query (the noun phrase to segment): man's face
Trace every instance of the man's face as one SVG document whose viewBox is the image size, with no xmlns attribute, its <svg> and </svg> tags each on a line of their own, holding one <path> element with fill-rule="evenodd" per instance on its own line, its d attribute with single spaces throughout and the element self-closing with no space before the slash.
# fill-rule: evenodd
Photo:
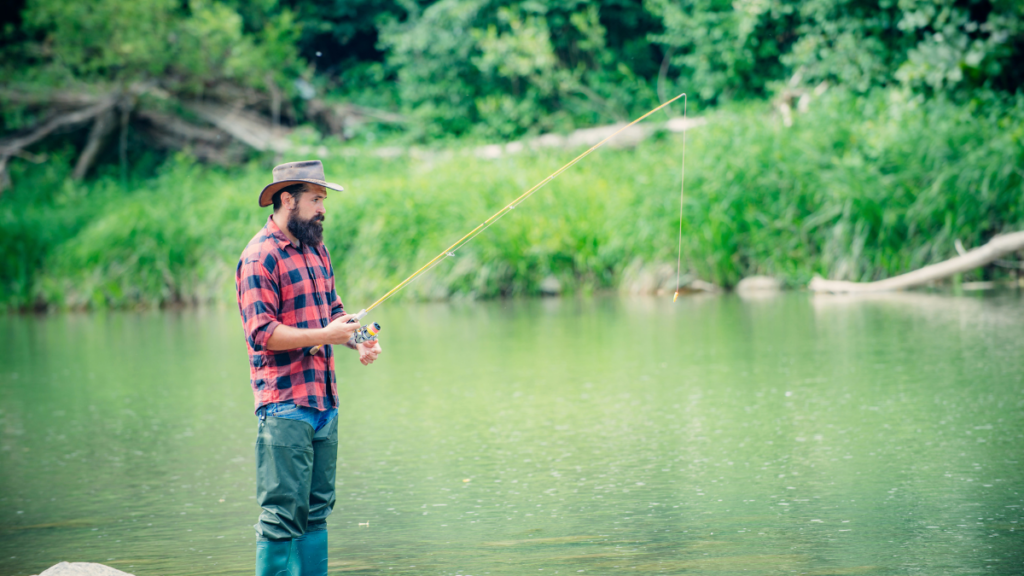
<svg viewBox="0 0 1024 576">
<path fill-rule="evenodd" d="M 326 190 L 323 186 L 307 185 L 306 192 L 299 195 L 297 199 L 293 198 L 291 202 L 292 206 L 289 211 L 288 229 L 302 244 L 318 245 L 322 242 L 323 224 L 325 216 L 324 200 L 326 196 Z"/>
</svg>

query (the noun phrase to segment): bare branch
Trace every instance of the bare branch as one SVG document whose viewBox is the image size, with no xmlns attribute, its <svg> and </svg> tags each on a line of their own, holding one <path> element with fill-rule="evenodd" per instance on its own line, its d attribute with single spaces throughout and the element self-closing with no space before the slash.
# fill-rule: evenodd
<svg viewBox="0 0 1024 576">
<path fill-rule="evenodd" d="M 23 149 L 41 140 L 60 128 L 74 126 L 88 121 L 112 109 L 116 102 L 116 97 L 110 96 L 102 101 L 89 107 L 55 117 L 37 127 L 30 133 L 5 140 L 0 142 L 0 192 L 12 184 L 6 167 L 10 157 L 21 153 Z"/>
<path fill-rule="evenodd" d="M 104 141 L 112 131 L 115 125 L 115 116 L 113 106 L 96 117 L 91 128 L 86 145 L 79 156 L 72 174 L 73 180 L 81 180 L 88 172 L 102 148 Z"/>
<path fill-rule="evenodd" d="M 3 141 L 0 141 L 0 156 L 10 156 L 44 138 L 56 130 L 63 127 L 72 126 L 86 122 L 105 112 L 115 105 L 116 99 L 110 97 L 92 106 L 53 118 L 28 134 Z"/>
<path fill-rule="evenodd" d="M 50 157 L 46 154 L 34 154 L 24 150 L 23 150 L 12 155 L 13 157 L 17 157 L 25 160 L 31 163 L 36 164 L 41 164 L 47 161 Z"/>
<path fill-rule="evenodd" d="M 62 109 L 79 109 L 104 102 L 114 97 L 122 91 L 109 86 L 104 91 L 97 93 L 95 86 L 84 86 L 76 90 L 41 90 L 31 87 L 16 88 L 6 87 L 0 87 L 0 101 L 33 106 Z M 170 94 L 156 86 L 155 82 L 138 82 L 129 86 L 126 92 L 134 95 L 149 94 L 162 98 L 169 98 Z"/>
<path fill-rule="evenodd" d="M 107 94 L 97 95 L 84 92 L 54 91 L 47 91 L 43 92 L 3 88 L 0 91 L 0 101 L 29 105 L 65 108 L 80 108 L 96 104 L 108 98 Z"/>
<path fill-rule="evenodd" d="M 0 194 L 2 192 L 11 186 L 11 180 L 7 167 L 9 156 L 0 156 Z"/>
</svg>

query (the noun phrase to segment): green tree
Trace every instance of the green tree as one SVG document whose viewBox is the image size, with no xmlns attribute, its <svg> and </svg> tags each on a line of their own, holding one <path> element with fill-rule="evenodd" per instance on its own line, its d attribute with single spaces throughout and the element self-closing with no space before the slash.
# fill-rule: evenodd
<svg viewBox="0 0 1024 576">
<path fill-rule="evenodd" d="M 185 9 L 178 0 L 97 0 L 89 2 L 66 0 L 29 0 L 22 16 L 29 40 L 9 49 L 5 65 L 10 80 L 60 87 L 76 82 L 105 84 L 157 80 L 167 89 L 196 94 L 211 84 L 224 80 L 259 88 L 263 87 L 269 74 L 283 86 L 288 86 L 306 67 L 295 48 L 301 32 L 291 11 L 277 8 L 276 2 L 263 1 L 263 17 L 257 30 L 245 30 L 242 14 L 229 3 L 199 0 L 190 2 Z"/>
<path fill-rule="evenodd" d="M 876 86 L 898 84 L 936 94 L 984 88 L 1012 91 L 1019 89 L 1022 76 L 1020 62 L 1024 54 L 1024 4 L 1011 0 L 749 0 L 737 2 L 721 0 L 646 0 L 646 8 L 661 19 L 665 31 L 649 37 L 673 52 L 672 64 L 680 82 L 706 100 L 767 95 L 778 81 L 795 77 L 809 83 L 829 81 L 863 93 Z"/>
</svg>

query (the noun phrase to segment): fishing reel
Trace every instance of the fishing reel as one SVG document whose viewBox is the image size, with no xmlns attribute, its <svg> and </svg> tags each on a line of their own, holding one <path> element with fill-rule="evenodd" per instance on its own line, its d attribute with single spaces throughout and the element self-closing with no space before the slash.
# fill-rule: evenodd
<svg viewBox="0 0 1024 576">
<path fill-rule="evenodd" d="M 382 327 L 376 322 L 359 328 L 350 339 L 347 343 L 354 345 L 378 340 L 377 335 Z M 367 314 L 367 310 L 364 309 L 350 319 L 347 323 L 353 323 L 358 321 Z M 316 345 L 309 349 L 308 355 L 316 355 L 320 351 L 323 345 Z"/>
<path fill-rule="evenodd" d="M 354 333 L 350 341 L 356 344 L 378 340 L 377 335 L 381 328 L 378 322 L 372 322 L 374 323 L 362 327 Z"/>
</svg>

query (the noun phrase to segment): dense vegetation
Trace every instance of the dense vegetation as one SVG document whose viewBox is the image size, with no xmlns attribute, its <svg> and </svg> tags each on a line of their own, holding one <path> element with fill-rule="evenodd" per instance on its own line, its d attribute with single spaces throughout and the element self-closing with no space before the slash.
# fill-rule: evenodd
<svg viewBox="0 0 1024 576">
<path fill-rule="evenodd" d="M 229 85 L 280 97 L 284 122 L 299 123 L 313 119 L 307 102 L 315 96 L 404 112 L 412 121 L 404 130 L 413 137 L 476 134 L 490 138 L 532 131 L 559 130 L 629 117 L 674 93 L 687 90 L 706 104 L 761 97 L 826 81 L 862 94 L 876 87 L 898 85 L 926 93 L 969 98 L 980 89 L 1014 93 L 1024 81 L 1024 4 L 1016 0 L 635 0 L 527 0 L 509 3 L 492 0 L 263 0 L 242 2 L 237 0 L 30 0 L 8 4 L 3 41 L 2 75 L 9 83 L 43 89 L 78 89 L 152 81 L 178 97 L 212 97 Z M 8 103 L 4 120 L 7 129 L 25 122 Z M 250 106 L 271 106 L 272 97 L 258 103 L 249 98 Z"/>
<path fill-rule="evenodd" d="M 968 107 L 881 92 L 864 98 L 836 90 L 819 99 L 787 129 L 760 104 L 708 113 L 708 124 L 690 132 L 687 144 L 687 190 L 684 218 L 684 268 L 692 274 L 727 286 L 752 273 L 773 274 L 798 287 L 816 273 L 860 281 L 895 274 L 954 254 L 954 239 L 975 247 L 994 234 L 1024 224 L 1024 98 L 1000 113 L 980 114 Z M 268 215 L 255 209 L 255 195 L 268 178 L 267 168 L 255 162 L 238 171 L 204 167 L 182 155 L 161 167 L 157 176 L 121 184 L 116 171 L 85 185 L 68 181 L 69 162 L 16 174 L 23 182 L 0 203 L 3 300 L 10 305 L 125 306 L 211 299 L 232 300 L 232 270 L 242 247 Z M 561 177 L 411 287 L 404 295 L 432 298 L 536 294 L 544 277 L 555 276 L 569 292 L 615 287 L 635 278 L 644 268 L 675 261 L 681 136 L 667 133 L 630 150 L 605 149 Z M 339 291 L 354 307 L 366 304 L 532 183 L 540 180 L 570 157 L 572 151 L 519 154 L 492 160 L 478 159 L 467 150 L 439 151 L 426 159 L 382 159 L 367 149 L 351 149 L 327 160 L 327 166 L 349 189 L 330 198 L 325 234 L 339 277 Z"/>
<path fill-rule="evenodd" d="M 146 305 L 230 297 L 231 268 L 241 248 L 265 217 L 252 200 L 276 161 L 294 159 L 224 129 L 217 116 L 235 109 L 270 138 L 287 126 L 290 145 L 321 146 L 329 172 L 352 191 L 334 199 L 327 235 L 348 298 L 363 301 L 380 292 L 509 199 L 568 159 L 572 151 L 529 152 L 496 160 L 479 160 L 468 151 L 474 145 L 628 119 L 683 90 L 708 124 L 690 133 L 683 252 L 688 273 L 726 286 L 751 273 L 771 273 L 799 286 L 815 274 L 861 280 L 886 276 L 952 255 L 954 238 L 976 246 L 998 232 L 1022 227 L 1024 4 L 1015 0 L 525 0 L 517 3 L 488 0 L 256 0 L 31 0 L 6 4 L 0 13 L 0 130 L 0 304 L 4 307 Z M 570 291 L 617 287 L 674 258 L 680 136 L 664 133 L 632 150 L 608 150 L 580 165 L 408 291 L 423 298 L 537 293 L 542 279 L 553 276 Z M 425 148 L 427 159 L 384 158 L 373 151 L 382 144 Z"/>
</svg>

